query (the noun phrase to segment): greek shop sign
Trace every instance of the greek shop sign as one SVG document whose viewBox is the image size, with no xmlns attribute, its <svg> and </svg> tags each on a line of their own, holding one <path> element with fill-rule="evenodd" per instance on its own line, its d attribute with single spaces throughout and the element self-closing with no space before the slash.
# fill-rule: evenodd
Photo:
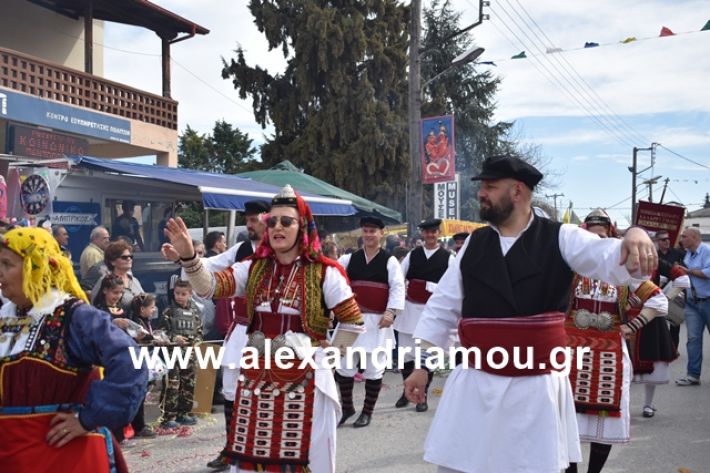
<svg viewBox="0 0 710 473">
<path fill-rule="evenodd" d="M 16 121 L 55 129 L 111 141 L 130 143 L 131 133 L 131 126 L 130 121 L 67 105 L 58 103 L 24 94 L 14 92 L 0 88 L 0 95 L 2 99 L 0 106 L 0 117 Z"/>
</svg>

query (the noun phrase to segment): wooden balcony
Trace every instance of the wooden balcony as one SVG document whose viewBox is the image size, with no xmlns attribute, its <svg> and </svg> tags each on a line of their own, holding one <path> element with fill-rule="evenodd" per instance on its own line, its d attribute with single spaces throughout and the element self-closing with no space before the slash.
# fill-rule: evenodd
<svg viewBox="0 0 710 473">
<path fill-rule="evenodd" d="M 16 51 L 0 48 L 0 86 L 9 89 L 51 100 L 148 123 L 175 130 L 177 129 L 177 102 L 172 99 L 152 94 L 118 83 L 103 79 L 99 77 L 36 58 Z"/>
</svg>

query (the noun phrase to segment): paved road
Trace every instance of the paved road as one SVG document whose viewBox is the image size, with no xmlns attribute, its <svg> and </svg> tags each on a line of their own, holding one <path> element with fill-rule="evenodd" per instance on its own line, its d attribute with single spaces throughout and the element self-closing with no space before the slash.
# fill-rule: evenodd
<svg viewBox="0 0 710 473">
<path fill-rule="evenodd" d="M 604 473 L 676 473 L 686 468 L 693 473 L 710 473 L 710 338 L 706 334 L 704 352 L 706 367 L 701 386 L 679 387 L 672 384 L 658 387 L 655 404 L 659 410 L 654 418 L 646 419 L 641 416 L 644 390 L 642 386 L 632 385 L 632 441 L 629 445 L 613 447 Z M 371 426 L 358 430 L 346 425 L 338 430 L 338 473 L 433 473 L 436 469 L 422 461 L 423 442 L 439 396 L 432 396 L 429 413 L 415 413 L 413 407 L 397 410 L 393 406 L 401 391 L 401 375 L 386 373 L 382 391 Z M 224 422 L 220 412 L 201 421 L 188 437 L 162 436 L 149 440 L 130 440 L 124 450 L 133 473 L 179 472 L 192 473 L 211 471 L 204 466 L 222 446 Z M 686 357 L 684 347 L 682 357 L 671 365 L 672 379 L 685 375 Z M 364 397 L 364 382 L 355 385 L 355 404 L 361 407 Z M 150 421 L 158 416 L 156 405 L 148 405 L 146 410 Z M 443 387 L 446 378 L 436 377 L 433 386 L 434 390 Z M 683 328 L 681 342 L 685 343 L 685 333 Z M 579 469 L 586 472 L 586 466 Z"/>
</svg>

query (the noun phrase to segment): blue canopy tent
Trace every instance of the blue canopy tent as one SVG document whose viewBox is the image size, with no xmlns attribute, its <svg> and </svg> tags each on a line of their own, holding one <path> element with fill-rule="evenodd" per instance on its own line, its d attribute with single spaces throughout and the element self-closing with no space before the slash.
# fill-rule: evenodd
<svg viewBox="0 0 710 473">
<path fill-rule="evenodd" d="M 245 201 L 259 199 L 270 200 L 280 189 L 279 187 L 232 175 L 218 174 L 194 170 L 141 164 L 115 160 L 109 160 L 83 156 L 73 157 L 73 166 L 80 168 L 109 172 L 193 187 L 200 191 L 205 208 L 227 210 L 243 210 Z M 301 193 L 311 208 L 314 215 L 325 216 L 344 216 L 353 215 L 357 212 L 349 200 L 325 197 L 310 193 Z"/>
</svg>

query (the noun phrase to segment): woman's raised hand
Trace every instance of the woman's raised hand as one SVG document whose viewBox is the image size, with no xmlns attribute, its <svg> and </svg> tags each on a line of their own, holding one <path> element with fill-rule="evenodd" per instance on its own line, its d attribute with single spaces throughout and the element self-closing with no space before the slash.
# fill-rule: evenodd
<svg viewBox="0 0 710 473">
<path fill-rule="evenodd" d="M 192 239 L 184 222 L 180 217 L 175 218 L 170 218 L 164 230 L 165 235 L 170 241 L 174 248 L 182 259 L 192 259 L 195 255 L 195 251 L 192 243 Z"/>
</svg>

